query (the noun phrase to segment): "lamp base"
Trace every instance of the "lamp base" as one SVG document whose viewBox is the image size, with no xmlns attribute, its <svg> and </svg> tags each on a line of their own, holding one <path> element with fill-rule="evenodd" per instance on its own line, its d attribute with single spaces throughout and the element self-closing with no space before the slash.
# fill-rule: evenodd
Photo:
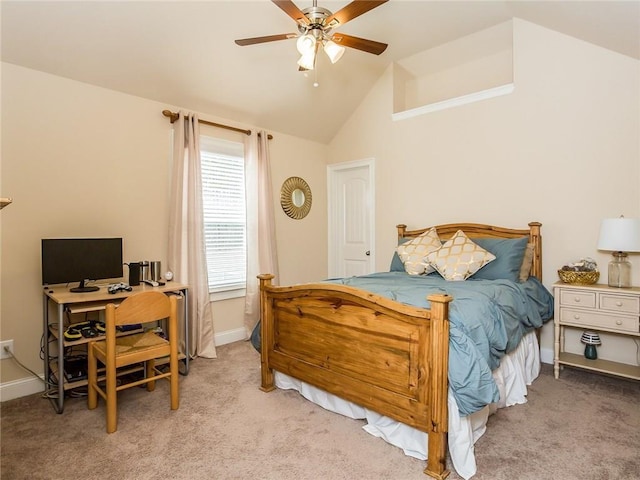
<svg viewBox="0 0 640 480">
<path fill-rule="evenodd" d="M 597 350 L 595 345 L 589 345 L 589 344 L 585 346 L 584 356 L 588 359 L 593 360 L 597 359 Z"/>
<path fill-rule="evenodd" d="M 631 287 L 631 264 L 627 258 L 627 253 L 619 251 L 617 252 L 613 252 L 613 258 L 608 266 L 608 285 L 612 287 L 623 288 L 627 288 Z"/>
</svg>

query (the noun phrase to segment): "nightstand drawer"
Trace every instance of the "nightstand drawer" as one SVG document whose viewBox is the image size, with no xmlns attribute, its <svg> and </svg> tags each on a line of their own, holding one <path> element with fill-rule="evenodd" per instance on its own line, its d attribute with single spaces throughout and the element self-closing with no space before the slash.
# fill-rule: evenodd
<svg viewBox="0 0 640 480">
<path fill-rule="evenodd" d="M 615 316 L 608 314 L 601 314 L 589 311 L 566 308 L 560 308 L 560 321 L 564 324 L 572 324 L 581 327 L 591 327 L 629 333 L 640 333 L 639 316 Z"/>
<path fill-rule="evenodd" d="M 613 294 L 608 294 L 600 293 L 600 309 L 614 312 L 625 313 L 631 313 L 640 314 L 640 297 L 628 296 Z"/>
<path fill-rule="evenodd" d="M 561 289 L 560 294 L 560 305 L 565 306 L 573 306 L 585 308 L 596 308 L 596 292 L 592 292 L 566 289 Z"/>
</svg>

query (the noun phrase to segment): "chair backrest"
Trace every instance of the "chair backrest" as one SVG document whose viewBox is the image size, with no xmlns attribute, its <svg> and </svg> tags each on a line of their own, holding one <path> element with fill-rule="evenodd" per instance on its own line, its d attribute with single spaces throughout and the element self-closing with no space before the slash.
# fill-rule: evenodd
<svg viewBox="0 0 640 480">
<path fill-rule="evenodd" d="M 156 291 L 150 291 L 137 293 L 128 297 L 117 307 L 113 303 L 106 306 L 106 315 L 108 319 L 112 314 L 115 318 L 114 326 L 152 322 L 170 317 L 172 312 L 172 303 L 175 303 L 175 298 L 170 299 L 166 294 Z"/>
</svg>

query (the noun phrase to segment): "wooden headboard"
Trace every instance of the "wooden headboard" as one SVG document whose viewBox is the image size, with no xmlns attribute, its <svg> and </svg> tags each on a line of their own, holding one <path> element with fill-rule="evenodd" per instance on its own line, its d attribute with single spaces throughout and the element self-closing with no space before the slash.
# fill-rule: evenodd
<svg viewBox="0 0 640 480">
<path fill-rule="evenodd" d="M 542 282 L 542 251 L 541 222 L 530 222 L 527 229 L 514 229 L 483 224 L 469 223 L 458 223 L 438 225 L 434 226 L 440 238 L 446 240 L 453 236 L 458 230 L 462 230 L 470 238 L 502 238 L 507 239 L 512 238 L 529 237 L 529 243 L 533 245 L 533 259 L 531 275 L 536 277 Z M 428 227 L 415 230 L 407 230 L 407 226 L 403 224 L 397 225 L 398 237 L 398 241 L 408 238 L 414 238 L 424 233 L 434 227 Z"/>
</svg>

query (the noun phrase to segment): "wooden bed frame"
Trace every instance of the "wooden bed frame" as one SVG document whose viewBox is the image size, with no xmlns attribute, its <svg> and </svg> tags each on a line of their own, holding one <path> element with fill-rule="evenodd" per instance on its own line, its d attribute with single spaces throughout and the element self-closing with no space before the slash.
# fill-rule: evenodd
<svg viewBox="0 0 640 480">
<path fill-rule="evenodd" d="M 448 416 L 447 408 L 449 332 L 448 310 L 451 297 L 443 294 L 429 295 L 430 309 L 409 306 L 353 287 L 326 283 L 278 287 L 272 285 L 273 274 L 259 275 L 261 298 L 261 389 L 268 392 L 274 389 L 274 369 L 427 433 L 428 437 L 428 459 L 424 473 L 436 479 L 445 479 L 449 473 L 446 467 Z M 521 230 L 471 223 L 435 226 L 441 239 L 448 239 L 460 228 L 471 238 L 515 238 L 528 236 L 534 248 L 532 275 L 542 278 L 540 222 L 531 222 L 528 229 Z M 429 229 L 407 230 L 405 225 L 398 225 L 398 238 L 414 238 Z"/>
</svg>

